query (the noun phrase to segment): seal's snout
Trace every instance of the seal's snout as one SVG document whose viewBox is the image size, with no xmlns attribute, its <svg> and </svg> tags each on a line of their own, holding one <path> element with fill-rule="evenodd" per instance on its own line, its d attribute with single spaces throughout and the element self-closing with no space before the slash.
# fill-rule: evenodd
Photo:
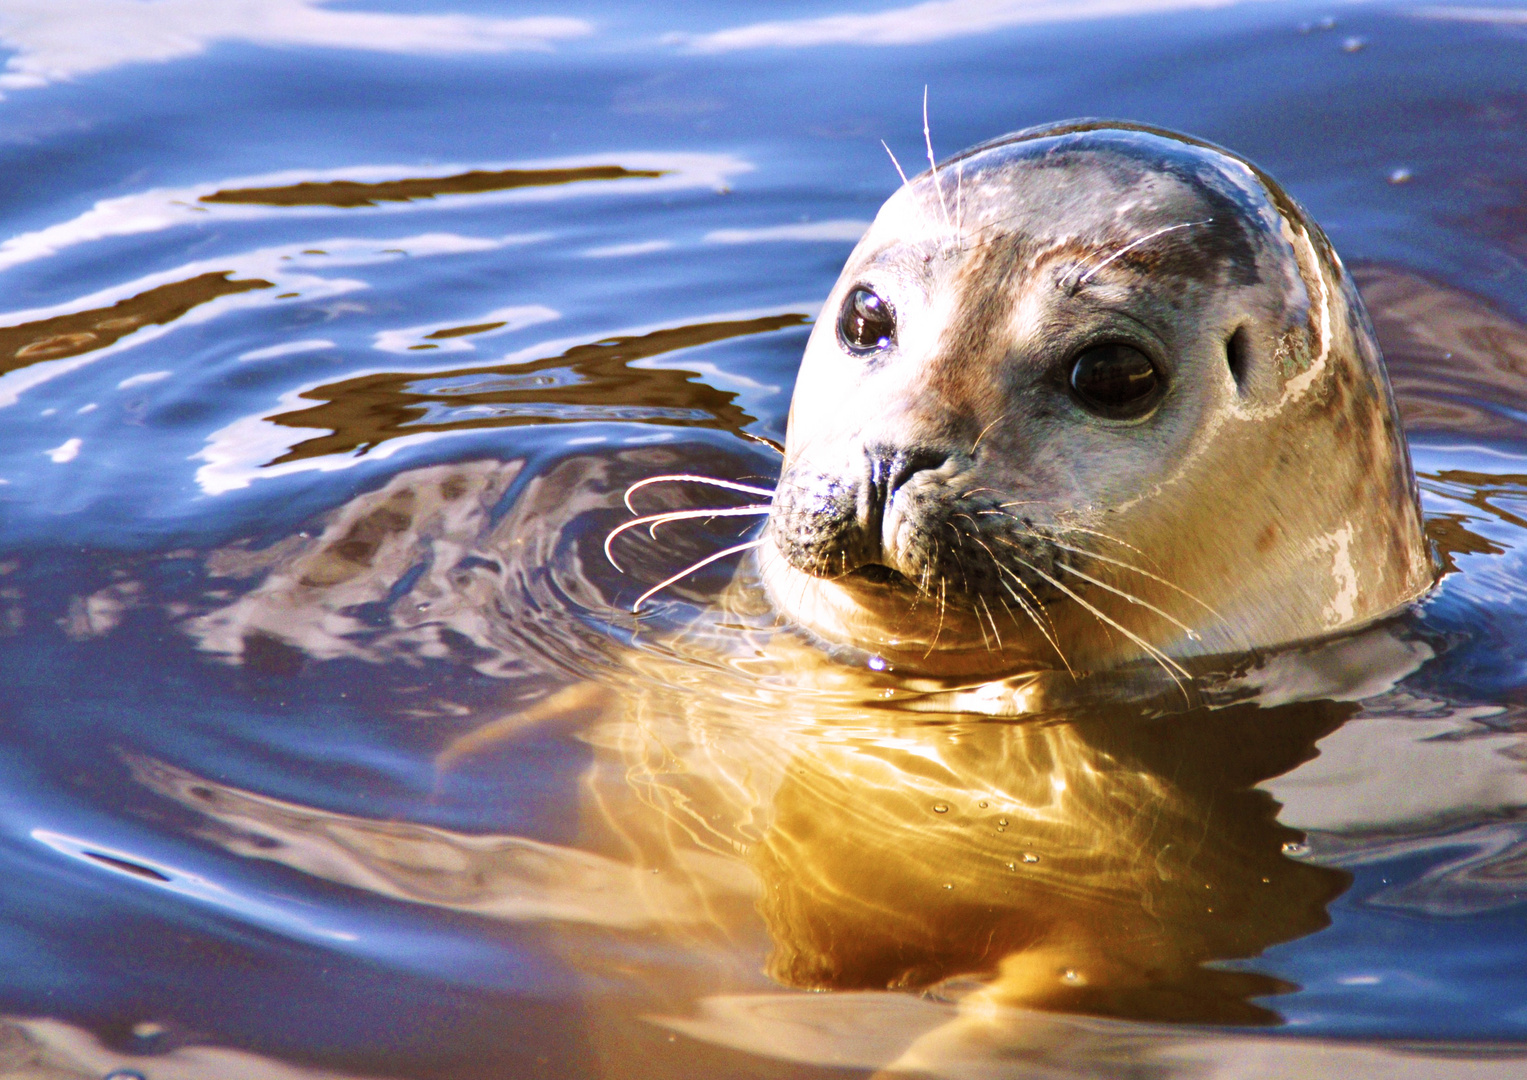
<svg viewBox="0 0 1527 1080">
<path fill-rule="evenodd" d="M 782 477 L 770 520 L 771 540 L 794 568 L 815 577 L 836 578 L 870 567 L 907 574 L 920 570 L 920 560 L 909 546 L 909 539 L 928 531 L 925 519 L 940 500 L 934 493 L 942 489 L 944 474 L 959 467 L 954 455 L 934 446 L 867 445 L 839 470 L 818 471 L 800 462 Z"/>
<path fill-rule="evenodd" d="M 866 550 L 873 548 L 875 554 L 865 561 L 885 562 L 887 550 L 894 551 L 898 514 L 891 511 L 905 509 L 897 503 L 897 497 L 919 474 L 937 472 L 951 459 L 948 453 L 932 447 L 898 447 L 881 445 L 866 447 L 867 481 L 862 487 L 859 502 L 858 526 L 865 540 Z"/>
</svg>

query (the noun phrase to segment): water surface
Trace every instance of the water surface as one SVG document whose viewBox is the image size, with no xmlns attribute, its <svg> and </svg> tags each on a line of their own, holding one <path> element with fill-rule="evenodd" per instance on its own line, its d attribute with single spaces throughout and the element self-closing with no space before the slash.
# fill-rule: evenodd
<svg viewBox="0 0 1527 1080">
<path fill-rule="evenodd" d="M 1527 744 L 1527 568 L 1527 47 L 1520 12 L 1362 4 L 947 5 L 931 18 L 863 5 L 596 5 L 554 14 L 466 0 L 425 4 L 60 0 L 0 6 L 8 69 L 0 78 L 0 785 L 0 1075 L 192 1077 L 867 1076 L 886 1066 L 950 1077 L 1163 1074 L 1255 1067 L 1265 1075 L 1513 1076 L 1527 1035 Z M 628 485 L 653 474 L 695 472 L 769 486 L 801 347 L 843 259 L 897 179 L 880 139 L 908 166 L 923 159 L 923 86 L 938 154 L 1027 125 L 1080 115 L 1122 116 L 1211 138 L 1258 161 L 1313 211 L 1355 274 L 1384 345 L 1447 576 L 1419 609 L 1367 636 L 1261 670 L 1262 703 L 1184 712 L 1096 705 L 1030 723 L 994 722 L 871 671 L 832 666 L 779 633 L 725 560 L 663 592 L 640 621 L 628 609 L 646 588 L 747 532 L 737 517 L 621 539 L 619 572 L 600 551 Z M 707 505 L 716 493 L 680 484 L 637 494 L 643 509 Z"/>
</svg>

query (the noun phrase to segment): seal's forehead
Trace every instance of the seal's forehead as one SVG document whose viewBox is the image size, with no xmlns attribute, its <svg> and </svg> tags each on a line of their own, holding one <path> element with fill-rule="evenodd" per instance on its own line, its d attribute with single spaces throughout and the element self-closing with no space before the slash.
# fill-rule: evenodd
<svg viewBox="0 0 1527 1080">
<path fill-rule="evenodd" d="M 1127 189 L 1153 184 L 1162 191 L 1178 188 L 1214 203 L 1231 202 L 1242 214 L 1255 216 L 1268 207 L 1274 194 L 1249 163 L 1219 148 L 1169 133 L 1133 126 L 1106 127 L 1062 125 L 1016 133 L 976 147 L 944 163 L 943 170 L 953 170 L 966 181 L 1001 180 L 1010 185 L 1115 185 Z"/>
<path fill-rule="evenodd" d="M 1084 258 L 1127 249 L 1133 262 L 1149 261 L 1155 273 L 1252 285 L 1272 267 L 1291 263 L 1286 226 L 1303 224 L 1303 213 L 1272 181 L 1244 160 L 1210 145 L 1152 129 L 1090 122 L 1021 132 L 973 148 L 914 178 L 886 202 L 851 265 L 910 262 L 903 273 L 925 262 L 924 276 L 936 271 L 935 251 L 976 253 L 995 245 L 1008 247 L 1020 263 L 1058 253 Z"/>
<path fill-rule="evenodd" d="M 994 230 L 1020 234 L 1036 240 L 1150 230 L 1175 221 L 1214 218 L 1220 230 L 1237 227 L 1249 234 L 1280 232 L 1284 218 L 1302 218 L 1294 203 L 1251 165 L 1226 151 L 1165 132 L 1131 126 L 1057 126 L 1016 133 L 972 148 L 941 164 L 937 173 L 921 173 L 889 199 L 873 231 L 895 233 L 905 241 L 955 231 Z"/>
</svg>

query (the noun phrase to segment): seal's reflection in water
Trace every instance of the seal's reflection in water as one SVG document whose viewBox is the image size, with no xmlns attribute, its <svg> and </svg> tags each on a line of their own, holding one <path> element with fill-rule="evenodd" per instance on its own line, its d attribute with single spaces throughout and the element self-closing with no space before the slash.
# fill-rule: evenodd
<svg viewBox="0 0 1527 1080">
<path fill-rule="evenodd" d="M 1248 1024 L 1276 1022 L 1277 977 L 1223 966 L 1327 925 L 1326 905 L 1347 886 L 1346 872 L 1299 862 L 1284 853 L 1301 835 L 1277 823 L 1277 802 L 1253 786 L 1314 756 L 1314 744 L 1356 708 L 1331 701 L 1171 712 L 1097 700 L 1021 721 L 940 711 L 952 696 L 828 659 L 746 606 L 746 582 L 671 632 L 643 630 L 632 645 L 589 632 L 622 583 L 597 579 L 604 517 L 619 521 L 621 490 L 655 463 L 635 452 L 628 459 L 571 458 L 531 481 L 498 513 L 521 466 L 486 461 L 410 472 L 336 510 L 319 538 L 267 549 L 258 586 L 194 624 L 203 647 L 252 664 L 273 638 L 314 658 L 348 657 L 381 664 L 457 653 L 508 685 L 530 678 L 541 699 L 440 735 L 442 777 L 502 741 L 557 730 L 592 748 L 575 843 L 430 826 L 425 803 L 381 821 L 300 805 L 210 782 L 157 762 L 135 762 L 138 779 L 207 820 L 203 835 L 230 850 L 398 900 L 543 928 L 571 967 L 589 974 L 592 1039 L 615 1046 L 652 1014 L 684 1015 L 708 998 L 776 986 L 817 990 L 930 990 L 970 1011 L 982 1003 L 1150 1020 Z"/>
<path fill-rule="evenodd" d="M 768 969 L 781 983 L 813 989 L 923 988 L 964 975 L 991 981 L 982 997 L 996 1003 L 1151 1020 L 1245 1024 L 1274 1022 L 1277 1013 L 1251 1000 L 1292 988 L 1269 975 L 1205 965 L 1245 957 L 1327 926 L 1326 905 L 1350 883 L 1345 872 L 1293 861 L 1283 852 L 1302 837 L 1276 821 L 1277 803 L 1253 785 L 1312 758 L 1314 742 L 1340 724 L 1352 707 L 1317 702 L 1265 710 L 1250 705 L 1145 719 L 1121 707 L 1062 722 L 951 721 L 888 731 L 885 738 L 822 743 L 793 760 L 773 802 L 773 824 L 750 858 L 763 883 L 762 910 L 774 945 Z"/>
</svg>

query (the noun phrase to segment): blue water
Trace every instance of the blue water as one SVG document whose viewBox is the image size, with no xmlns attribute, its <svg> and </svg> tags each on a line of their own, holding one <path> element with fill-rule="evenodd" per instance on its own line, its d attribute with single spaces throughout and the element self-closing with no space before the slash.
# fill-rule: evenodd
<svg viewBox="0 0 1527 1080">
<path fill-rule="evenodd" d="M 436 757 L 455 740 L 590 672 L 619 669 L 630 628 L 588 599 L 630 602 L 637 590 L 591 557 L 619 502 L 580 508 L 586 470 L 609 470 L 604 493 L 657 471 L 770 476 L 805 335 L 855 238 L 898 182 L 880 139 L 909 167 L 923 159 L 922 95 L 938 154 L 1032 124 L 1079 115 L 1122 117 L 1183 130 L 1238 150 L 1277 177 L 1319 220 L 1366 292 L 1413 441 L 1434 532 L 1455 568 L 1408 625 L 1433 653 L 1319 745 L 1368 778 L 1303 805 L 1270 780 L 1312 862 L 1353 875 L 1318 929 L 1221 962 L 1297 986 L 1261 999 L 1273 1038 L 1435 1041 L 1498 1049 L 1527 1041 L 1527 746 L 1521 743 L 1527 680 L 1527 36 L 1519 23 L 1456 19 L 1389 4 L 1246 3 L 1086 17 L 1084 9 L 897 44 L 858 40 L 707 51 L 705 35 L 750 24 L 880 12 L 871 4 L 585 5 L 535 50 L 498 48 L 491 23 L 421 24 L 432 15 L 499 21 L 544 13 L 481 1 L 250 4 L 292 28 L 315 14 L 389 13 L 399 21 L 263 41 L 213 0 L 162 12 L 145 0 L 55 1 L 28 23 L 21 5 L 0 4 L 0 40 L 16 73 L 40 55 L 58 71 L 0 99 L 0 833 L 0 1015 L 86 1072 L 131 1066 L 147 1076 L 217 1075 L 225 1050 L 253 1075 L 472 1077 L 869 1075 L 874 1058 L 715 1040 L 641 1019 L 689 1015 L 716 995 L 790 994 L 761 973 L 768 937 L 744 900 L 705 944 L 604 918 L 488 911 L 472 889 L 335 866 L 358 820 L 424 830 L 393 840 L 460 851 L 486 836 L 614 855 L 589 810 L 602 744 L 574 722 L 535 722 L 442 772 Z M 276 581 L 347 508 L 455 470 L 483 494 L 440 504 L 467 524 L 412 522 L 366 588 Z M 222 190 L 609 165 L 662 174 L 344 206 L 203 202 Z M 480 550 L 452 568 L 405 549 L 509 520 L 550 520 L 539 504 L 570 512 L 514 566 Z M 6 331 L 135 301 L 210 274 L 211 293 L 125 329 Z M 616 338 L 646 340 L 602 398 L 585 347 Z M 201 48 L 158 59 L 166 26 Z M 683 564 L 645 552 L 649 583 Z M 643 336 L 718 324 L 707 340 Z M 198 783 L 226 802 L 198 807 Z"/>
</svg>

